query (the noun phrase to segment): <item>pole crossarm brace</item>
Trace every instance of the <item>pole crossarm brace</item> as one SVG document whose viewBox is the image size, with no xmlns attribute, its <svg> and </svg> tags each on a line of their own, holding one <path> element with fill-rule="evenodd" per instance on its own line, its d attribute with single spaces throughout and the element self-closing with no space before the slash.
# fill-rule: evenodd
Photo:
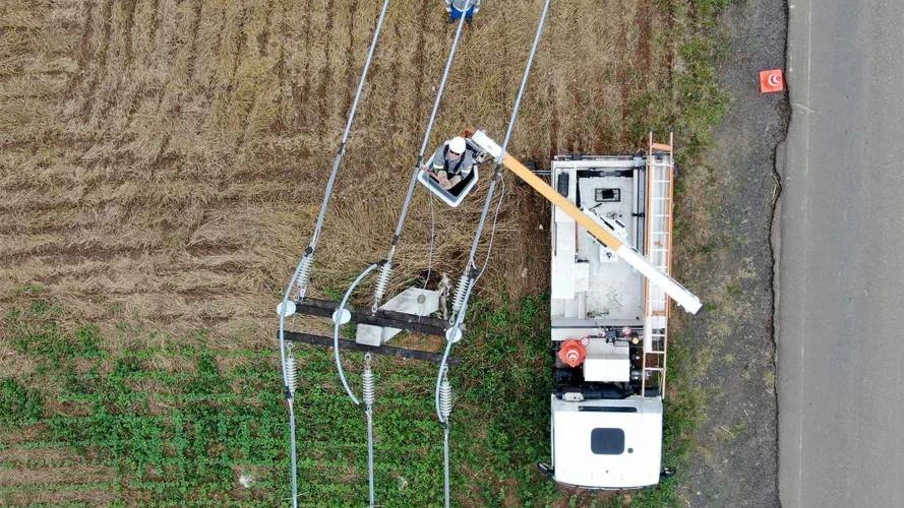
<svg viewBox="0 0 904 508">
<path fill-rule="evenodd" d="M 341 346 L 344 351 L 356 351 L 400 358 L 440 363 L 442 359 L 442 353 L 436 353 L 427 351 L 382 345 L 378 347 L 360 344 L 348 339 L 340 339 Z M 287 341 L 327 348 L 333 347 L 334 339 L 330 337 L 300 332 L 286 332 L 284 337 Z M 447 362 L 457 365 L 462 360 L 449 358 Z"/>
<path fill-rule="evenodd" d="M 696 314 L 702 306 L 699 299 L 674 279 L 654 266 L 635 249 L 598 224 L 572 203 L 531 171 L 509 153 L 503 153 L 502 148 L 482 131 L 477 131 L 471 139 L 508 169 L 557 207 L 566 213 L 595 238 L 618 255 L 622 259 L 660 288 L 689 313 Z"/>
<path fill-rule="evenodd" d="M 449 323 L 443 319 L 385 310 L 378 310 L 375 314 L 369 309 L 355 309 L 347 305 L 345 309 L 350 312 L 352 321 L 358 323 L 406 330 L 429 335 L 444 337 Z M 297 307 L 296 312 L 307 315 L 331 318 L 340 305 L 331 301 L 306 298 L 296 303 Z"/>
</svg>

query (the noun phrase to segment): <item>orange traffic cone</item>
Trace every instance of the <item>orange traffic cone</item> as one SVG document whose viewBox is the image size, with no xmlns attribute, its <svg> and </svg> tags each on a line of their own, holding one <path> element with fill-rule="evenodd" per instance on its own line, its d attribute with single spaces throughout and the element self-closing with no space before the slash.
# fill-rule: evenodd
<svg viewBox="0 0 904 508">
<path fill-rule="evenodd" d="M 784 84 L 783 73 L 781 69 L 774 69 L 759 72 L 760 84 L 760 89 L 762 94 L 780 92 L 784 90 Z"/>
<path fill-rule="evenodd" d="M 558 354 L 560 360 L 564 363 L 573 368 L 580 366 L 584 362 L 587 353 L 586 346 L 589 342 L 587 339 L 578 340 L 574 339 L 569 339 L 563 343 Z"/>
</svg>

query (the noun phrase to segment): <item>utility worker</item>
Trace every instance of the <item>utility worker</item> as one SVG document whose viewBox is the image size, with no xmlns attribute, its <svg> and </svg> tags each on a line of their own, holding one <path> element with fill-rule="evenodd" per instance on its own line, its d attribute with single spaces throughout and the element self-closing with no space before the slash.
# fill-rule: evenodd
<svg viewBox="0 0 904 508">
<path fill-rule="evenodd" d="M 475 14 L 479 11 L 481 0 L 445 0 L 445 7 L 450 16 L 449 21 L 451 22 L 460 19 L 463 15 L 469 23 Z"/>
<path fill-rule="evenodd" d="M 474 161 L 472 154 L 467 148 L 466 140 L 461 135 L 447 141 L 435 151 L 430 161 L 428 170 L 436 179 L 444 190 L 448 190 L 454 187 L 464 179 L 468 177 L 473 169 Z"/>
</svg>

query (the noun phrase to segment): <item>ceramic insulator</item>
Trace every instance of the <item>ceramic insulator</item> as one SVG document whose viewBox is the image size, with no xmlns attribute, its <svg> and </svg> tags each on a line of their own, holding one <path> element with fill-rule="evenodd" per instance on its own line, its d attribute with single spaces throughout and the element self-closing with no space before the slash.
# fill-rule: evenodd
<svg viewBox="0 0 904 508">
<path fill-rule="evenodd" d="M 464 305 L 467 292 L 470 283 L 470 279 L 467 274 L 463 274 L 461 277 L 457 286 L 455 295 L 453 301 L 453 311 L 457 313 Z"/>
<path fill-rule="evenodd" d="M 284 369 L 285 369 L 287 385 L 291 394 L 296 392 L 298 380 L 298 367 L 293 353 L 290 350 L 286 352 L 285 364 Z"/>
<path fill-rule="evenodd" d="M 392 274 L 393 267 L 390 263 L 383 264 L 383 266 L 377 282 L 375 294 L 375 300 L 377 303 L 381 302 L 386 293 Z"/>
<path fill-rule="evenodd" d="M 362 376 L 363 384 L 363 400 L 368 407 L 374 404 L 375 398 L 375 377 L 369 361 L 366 361 L 365 369 Z"/>
<path fill-rule="evenodd" d="M 448 379 L 443 379 L 440 389 L 440 411 L 444 421 L 448 421 L 449 417 L 451 416 L 453 404 L 453 396 L 451 384 L 449 383 Z"/>
</svg>

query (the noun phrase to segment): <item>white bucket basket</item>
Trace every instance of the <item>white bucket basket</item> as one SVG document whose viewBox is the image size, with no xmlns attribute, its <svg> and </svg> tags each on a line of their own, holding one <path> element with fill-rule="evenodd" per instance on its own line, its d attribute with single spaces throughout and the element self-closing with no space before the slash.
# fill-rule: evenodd
<svg viewBox="0 0 904 508">
<path fill-rule="evenodd" d="M 418 176 L 418 181 L 448 205 L 452 207 L 458 207 L 473 189 L 477 183 L 478 179 L 478 168 L 476 163 L 471 172 L 464 182 L 460 183 L 451 190 L 459 190 L 456 194 L 442 188 L 436 178 L 426 171 L 422 169 Z"/>
</svg>

